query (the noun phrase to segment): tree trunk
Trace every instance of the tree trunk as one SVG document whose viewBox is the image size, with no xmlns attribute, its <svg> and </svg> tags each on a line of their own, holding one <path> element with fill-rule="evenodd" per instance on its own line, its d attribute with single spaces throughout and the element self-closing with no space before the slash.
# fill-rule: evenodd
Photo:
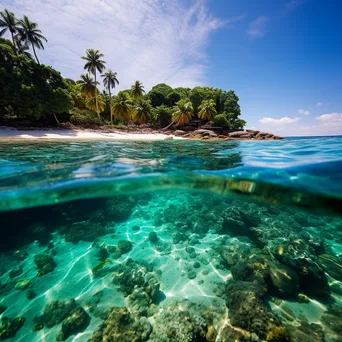
<svg viewBox="0 0 342 342">
<path fill-rule="evenodd" d="M 32 45 L 33 51 L 38 64 L 40 65 L 40 63 L 37 56 L 33 43 L 30 45 Z"/>
<path fill-rule="evenodd" d="M 112 124 L 113 121 L 112 106 L 111 101 L 111 97 L 110 84 L 108 87 L 109 92 L 109 96 L 110 110 L 110 120 Z"/>
<path fill-rule="evenodd" d="M 17 55 L 17 50 L 16 45 L 14 39 L 13 32 L 11 31 L 10 30 L 12 39 L 14 50 L 15 55 Z"/>
<path fill-rule="evenodd" d="M 94 74 L 95 82 L 95 96 L 96 110 L 99 121 L 101 121 L 100 118 L 98 106 L 97 95 L 97 90 L 96 75 L 96 69 Z"/>
<path fill-rule="evenodd" d="M 162 130 L 166 130 L 170 128 L 171 126 L 175 124 L 175 122 L 171 122 L 169 125 L 164 128 L 162 128 Z"/>
<path fill-rule="evenodd" d="M 57 123 L 57 124 L 61 124 L 60 123 L 55 113 L 53 111 L 53 114 L 54 118 Z"/>
</svg>

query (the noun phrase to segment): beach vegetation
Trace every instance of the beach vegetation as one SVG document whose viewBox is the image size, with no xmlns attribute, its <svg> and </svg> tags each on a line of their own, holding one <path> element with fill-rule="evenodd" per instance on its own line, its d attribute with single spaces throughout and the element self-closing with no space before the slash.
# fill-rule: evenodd
<svg viewBox="0 0 342 342">
<path fill-rule="evenodd" d="M 115 126 L 126 124 L 132 121 L 138 125 L 142 124 L 157 128 L 166 128 L 173 125 L 179 127 L 190 125 L 197 127 L 204 124 L 231 130 L 242 130 L 246 122 L 240 118 L 241 114 L 239 99 L 234 90 L 227 91 L 222 89 L 204 86 L 198 86 L 193 88 L 181 87 L 172 88 L 170 85 L 163 83 L 155 85 L 147 92 L 142 82 L 138 80 L 128 89 L 122 89 L 116 95 L 112 92 L 119 84 L 118 72 L 106 68 L 107 64 L 102 53 L 97 49 L 89 48 L 81 58 L 85 62 L 84 67 L 87 73 L 80 75 L 79 79 L 63 78 L 59 72 L 51 67 L 40 64 L 36 49 L 43 49 L 47 39 L 38 28 L 38 24 L 32 21 L 25 15 L 19 20 L 13 13 L 5 9 L 0 12 L 0 85 L 3 90 L 0 96 L 0 123 L 7 125 L 23 122 L 27 125 L 60 123 L 69 121 L 74 124 L 109 125 Z M 97 79 L 100 73 L 102 82 Z"/>
</svg>

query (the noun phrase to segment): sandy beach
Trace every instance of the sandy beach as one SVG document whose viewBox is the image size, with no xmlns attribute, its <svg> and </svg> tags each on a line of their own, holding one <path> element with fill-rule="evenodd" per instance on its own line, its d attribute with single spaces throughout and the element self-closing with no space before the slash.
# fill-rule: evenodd
<svg viewBox="0 0 342 342">
<path fill-rule="evenodd" d="M 179 140 L 185 138 L 159 133 L 134 133 L 120 132 L 108 133 L 83 130 L 55 129 L 19 130 L 11 128 L 2 127 L 0 130 L 0 140 L 19 139 L 27 139 L 38 140 L 42 139 L 51 140 L 121 140 L 144 141 L 151 141 L 170 140 L 175 139 Z"/>
</svg>

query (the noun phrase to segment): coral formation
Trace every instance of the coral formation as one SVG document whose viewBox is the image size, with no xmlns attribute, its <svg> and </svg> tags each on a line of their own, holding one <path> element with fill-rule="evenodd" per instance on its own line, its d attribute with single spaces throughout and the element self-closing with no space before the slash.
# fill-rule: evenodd
<svg viewBox="0 0 342 342">
<path fill-rule="evenodd" d="M 37 274 L 38 276 L 42 276 L 46 274 L 51 273 L 55 268 L 57 266 L 52 256 L 48 254 L 43 254 L 38 254 L 34 257 L 34 261 L 36 265 L 37 269 Z"/>
<path fill-rule="evenodd" d="M 139 319 L 135 318 L 126 308 L 111 308 L 108 312 L 104 321 L 99 327 L 97 331 L 95 331 L 93 335 L 89 340 L 89 342 L 101 342 L 105 341 L 112 342 L 118 341 L 123 342 L 140 342 L 147 341 L 151 333 L 152 328 L 150 324 L 147 319 L 143 317 Z"/>
<path fill-rule="evenodd" d="M 2 317 L 0 321 L 0 340 L 4 340 L 6 339 L 15 337 L 16 333 L 21 329 L 25 322 L 25 318 L 24 317 L 10 318 L 6 317 Z"/>
</svg>

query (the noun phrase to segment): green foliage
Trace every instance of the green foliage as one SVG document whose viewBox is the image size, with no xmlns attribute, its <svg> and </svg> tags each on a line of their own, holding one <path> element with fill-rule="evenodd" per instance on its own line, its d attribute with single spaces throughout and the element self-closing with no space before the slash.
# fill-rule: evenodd
<svg viewBox="0 0 342 342">
<path fill-rule="evenodd" d="M 13 45 L 15 48 L 15 43 L 14 36 L 18 31 L 18 22 L 14 14 L 6 9 L 2 12 L 0 12 L 0 37 L 4 35 L 7 31 L 9 31 L 11 35 Z"/>
<path fill-rule="evenodd" d="M 162 92 L 158 91 L 152 91 L 152 90 L 148 93 L 148 97 L 153 107 L 157 107 L 163 105 L 168 105 L 168 102 L 166 97 Z"/>
<path fill-rule="evenodd" d="M 168 94 L 166 100 L 167 98 L 167 102 L 170 107 L 173 107 L 177 102 L 181 100 L 181 98 L 182 98 L 180 94 L 174 91 L 172 91 L 172 92 Z"/>
<path fill-rule="evenodd" d="M 193 116 L 193 112 L 194 112 L 191 102 L 184 99 L 181 99 L 174 108 L 172 119 L 174 123 L 178 126 L 183 126 L 190 121 Z"/>
<path fill-rule="evenodd" d="M 132 101 L 131 97 L 126 93 L 128 92 L 121 92 L 121 91 L 117 94 L 118 95 L 114 97 L 112 106 L 114 117 L 125 122 L 128 122 L 132 117 L 133 112 Z"/>
<path fill-rule="evenodd" d="M 145 93 L 144 87 L 141 82 L 137 80 L 133 86 L 131 88 L 131 96 L 136 100 L 142 97 Z"/>
<path fill-rule="evenodd" d="M 8 47 L 8 44 L 0 44 L 0 87 L 3 91 L 0 100 L 0 119 L 8 116 L 9 112 L 17 118 L 31 118 L 31 120 L 43 119 L 48 120 L 55 114 L 67 112 L 71 109 L 73 102 L 68 85 L 61 76 L 60 73 L 50 67 L 39 65 L 30 60 L 26 59 L 24 55 L 15 55 L 12 49 Z"/>
<path fill-rule="evenodd" d="M 43 36 L 41 32 L 38 28 L 38 24 L 30 21 L 26 15 L 24 15 L 23 19 L 21 19 L 18 23 L 19 26 L 18 31 L 18 41 L 23 42 L 26 46 L 31 45 L 38 64 L 40 63 L 36 54 L 35 48 L 42 49 L 44 49 L 43 41 L 47 42 L 47 39 Z M 17 43 L 17 47 L 19 47 L 21 43 Z"/>
<path fill-rule="evenodd" d="M 153 115 L 156 126 L 160 128 L 166 127 L 168 125 L 172 122 L 172 117 L 173 109 L 168 107 L 164 105 L 157 107 L 154 110 L 154 115 Z"/>
<path fill-rule="evenodd" d="M 225 114 L 219 114 L 214 117 L 213 121 L 211 121 L 211 125 L 214 127 L 229 127 L 229 121 L 227 119 Z"/>
<path fill-rule="evenodd" d="M 71 115 L 70 122 L 76 125 L 80 124 L 84 125 L 88 124 L 92 125 L 95 124 L 99 124 L 99 122 L 96 114 L 94 111 L 86 110 L 82 110 L 77 108 L 73 108 L 70 113 Z"/>
<path fill-rule="evenodd" d="M 152 121 L 151 120 L 153 115 L 152 112 L 152 107 L 150 103 L 150 101 L 139 98 L 135 104 L 133 112 L 133 120 L 137 123 L 141 124 L 145 124 Z"/>
<path fill-rule="evenodd" d="M 217 115 L 216 106 L 215 101 L 212 99 L 208 99 L 210 100 L 203 100 L 201 105 L 200 105 L 198 109 L 199 109 L 198 117 L 201 119 L 208 121 L 213 120 L 215 115 Z"/>
</svg>

